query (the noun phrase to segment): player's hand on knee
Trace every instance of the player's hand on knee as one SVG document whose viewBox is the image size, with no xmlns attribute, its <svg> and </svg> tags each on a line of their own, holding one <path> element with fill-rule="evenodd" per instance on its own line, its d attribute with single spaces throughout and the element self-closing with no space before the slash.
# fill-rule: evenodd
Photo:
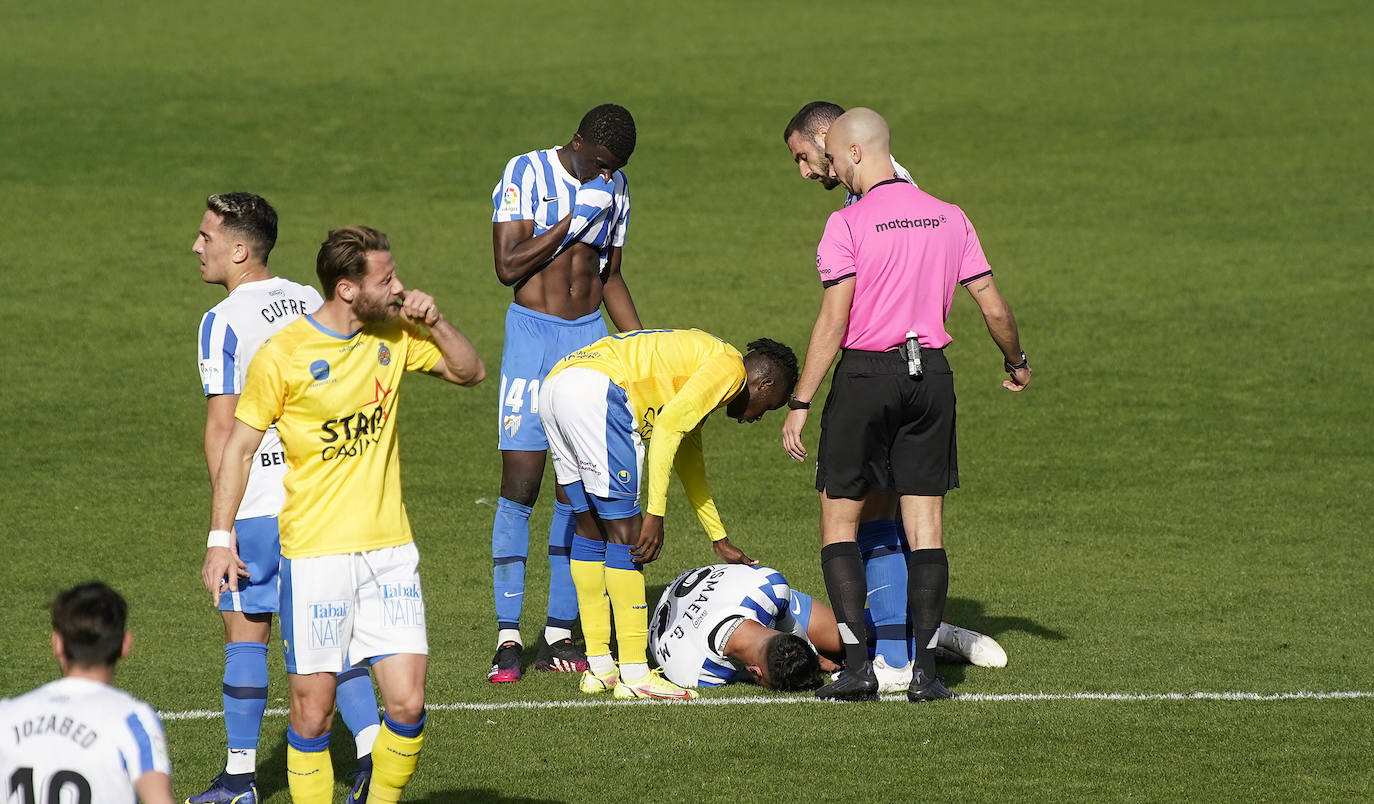
<svg viewBox="0 0 1374 804">
<path fill-rule="evenodd" d="M 650 563 L 658 557 L 664 540 L 662 517 L 649 514 L 644 514 L 643 523 L 638 539 L 631 549 L 631 553 L 637 563 Z"/>
<path fill-rule="evenodd" d="M 753 566 L 757 566 L 759 562 L 749 557 L 739 548 L 731 543 L 728 536 L 712 543 L 713 549 L 716 554 L 723 562 L 731 564 L 741 564 Z"/>
</svg>

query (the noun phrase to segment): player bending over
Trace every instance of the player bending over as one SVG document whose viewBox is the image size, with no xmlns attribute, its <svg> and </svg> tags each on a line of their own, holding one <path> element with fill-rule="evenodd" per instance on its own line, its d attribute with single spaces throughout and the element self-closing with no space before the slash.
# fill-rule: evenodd
<svg viewBox="0 0 1374 804">
<path fill-rule="evenodd" d="M 684 688 L 720 686 L 738 680 L 751 680 L 766 688 L 785 691 L 810 689 L 820 685 L 819 671 L 837 671 L 844 652 L 834 610 L 791 587 L 779 571 L 766 567 L 719 564 L 687 570 L 666 587 L 651 618 L 650 651 L 666 678 Z M 1005 667 L 1006 653 L 992 637 L 942 622 L 937 636 L 945 658 L 987 667 Z M 906 681 L 886 684 L 880 692 L 895 693 L 906 690 Z"/>
<path fill-rule="evenodd" d="M 787 346 L 764 338 L 751 343 L 746 356 L 717 337 L 697 330 L 645 330 L 606 337 L 568 355 L 552 368 L 540 393 L 540 415 L 553 457 L 557 481 L 578 516 L 570 561 L 590 663 L 579 684 L 584 693 L 613 692 L 617 698 L 690 698 L 696 695 L 650 672 L 647 662 L 647 610 L 642 565 L 657 558 L 662 542 L 669 476 L 674 468 L 719 558 L 732 563 L 754 563 L 728 539 L 706 482 L 701 429 L 706 418 L 720 406 L 741 423 L 752 422 L 785 404 L 797 377 L 795 355 Z M 609 653 L 612 609 L 619 651 L 619 667 Z M 640 505 L 641 470 L 647 462 L 647 499 L 642 514 Z"/>
</svg>

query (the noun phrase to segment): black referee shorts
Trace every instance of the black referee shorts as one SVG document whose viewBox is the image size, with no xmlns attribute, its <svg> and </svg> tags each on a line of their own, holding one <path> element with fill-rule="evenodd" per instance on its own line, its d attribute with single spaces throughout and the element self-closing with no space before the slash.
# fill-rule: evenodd
<svg viewBox="0 0 1374 804">
<path fill-rule="evenodd" d="M 953 375 L 943 350 L 922 348 L 923 376 L 919 379 L 910 376 L 902 353 L 844 350 L 836 368 L 822 414 L 816 488 L 832 497 L 861 498 L 871 489 L 891 486 L 902 495 L 939 496 L 958 486 Z"/>
</svg>

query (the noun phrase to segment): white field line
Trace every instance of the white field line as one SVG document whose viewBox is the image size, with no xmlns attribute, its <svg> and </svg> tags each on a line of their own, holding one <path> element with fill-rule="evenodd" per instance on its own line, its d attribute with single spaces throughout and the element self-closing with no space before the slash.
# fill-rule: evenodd
<svg viewBox="0 0 1374 804">
<path fill-rule="evenodd" d="M 1017 693 L 995 694 L 964 693 L 954 703 L 1012 703 L 1054 701 L 1106 701 L 1115 702 L 1194 701 L 1264 702 L 1292 700 L 1345 700 L 1374 698 L 1374 691 L 1345 691 L 1323 692 L 1298 691 L 1278 693 L 1226 692 L 1158 693 Z M 487 711 L 545 709 L 573 709 L 639 705 L 653 703 L 693 706 L 715 706 L 781 704 L 832 704 L 809 696 L 752 695 L 735 697 L 701 698 L 690 702 L 642 701 L 626 701 L 611 699 L 586 699 L 555 701 L 518 701 L 487 703 L 432 703 L 427 706 L 428 711 Z M 222 718 L 221 710 L 159 711 L 162 721 L 211 720 Z M 274 707 L 266 711 L 267 716 L 284 716 L 289 711 L 283 707 Z M 905 695 L 887 695 L 881 700 L 905 702 Z"/>
</svg>

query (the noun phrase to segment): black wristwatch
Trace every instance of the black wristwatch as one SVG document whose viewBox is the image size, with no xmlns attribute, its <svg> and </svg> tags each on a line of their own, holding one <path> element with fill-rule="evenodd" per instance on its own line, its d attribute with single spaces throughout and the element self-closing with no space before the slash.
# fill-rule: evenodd
<svg viewBox="0 0 1374 804">
<path fill-rule="evenodd" d="M 1028 359 L 1024 351 L 1020 351 L 1020 363 L 1013 363 L 1008 360 L 1004 360 L 1004 367 L 1007 373 L 1011 373 L 1015 371 L 1028 368 Z"/>
<path fill-rule="evenodd" d="M 809 410 L 811 406 L 810 401 L 802 401 L 793 396 L 788 400 L 787 407 L 791 410 Z"/>
</svg>

